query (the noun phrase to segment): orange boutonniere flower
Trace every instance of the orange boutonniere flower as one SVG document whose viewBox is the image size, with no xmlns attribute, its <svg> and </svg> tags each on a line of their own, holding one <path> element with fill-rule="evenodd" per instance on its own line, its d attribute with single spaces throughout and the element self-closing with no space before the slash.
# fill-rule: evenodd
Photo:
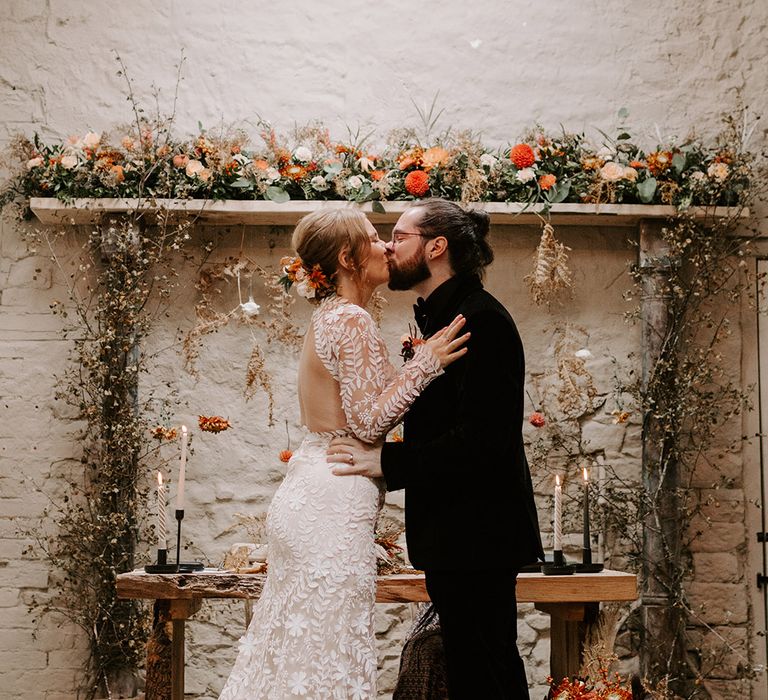
<svg viewBox="0 0 768 700">
<path fill-rule="evenodd" d="M 417 346 L 426 343 L 425 339 L 418 335 L 418 330 L 409 325 L 409 333 L 401 337 L 402 348 L 400 353 L 403 358 L 404 362 L 406 362 L 413 358 Z"/>
<path fill-rule="evenodd" d="M 199 418 L 199 427 L 201 431 L 214 433 L 218 433 L 228 429 L 232 426 L 227 419 L 219 416 L 201 416 Z"/>
<path fill-rule="evenodd" d="M 281 462 L 285 463 L 289 462 L 293 454 L 292 450 L 287 449 L 283 450 L 279 453 L 279 458 Z"/>
<path fill-rule="evenodd" d="M 534 411 L 531 415 L 529 419 L 530 424 L 537 428 L 543 427 L 546 423 L 545 417 L 542 413 L 538 411 Z"/>
</svg>

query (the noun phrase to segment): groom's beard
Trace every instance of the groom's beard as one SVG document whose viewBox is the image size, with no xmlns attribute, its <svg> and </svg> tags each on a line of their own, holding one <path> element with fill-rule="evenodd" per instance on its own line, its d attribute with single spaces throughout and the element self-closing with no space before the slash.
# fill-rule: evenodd
<svg viewBox="0 0 768 700">
<path fill-rule="evenodd" d="M 388 284 L 389 289 L 402 291 L 411 289 L 417 284 L 429 278 L 431 273 L 427 265 L 423 247 L 420 248 L 414 256 L 398 265 L 393 258 L 389 257 L 388 262 L 390 277 Z"/>
</svg>

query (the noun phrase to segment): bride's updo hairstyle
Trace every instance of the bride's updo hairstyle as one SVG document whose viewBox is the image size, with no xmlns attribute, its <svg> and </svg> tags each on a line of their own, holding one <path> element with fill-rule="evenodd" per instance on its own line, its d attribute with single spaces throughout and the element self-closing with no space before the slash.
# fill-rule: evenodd
<svg viewBox="0 0 768 700">
<path fill-rule="evenodd" d="M 486 267 L 494 261 L 494 253 L 488 241 L 490 218 L 486 212 L 477 209 L 465 210 L 455 203 L 437 198 L 423 200 L 414 205 L 421 213 L 420 222 L 416 225 L 420 233 L 429 238 L 443 237 L 447 238 L 450 264 L 454 274 L 476 274 L 482 277 Z"/>
<path fill-rule="evenodd" d="M 346 247 L 350 263 L 349 270 L 356 282 L 361 282 L 363 277 L 363 267 L 369 255 L 370 249 L 370 238 L 366 228 L 366 217 L 360 210 L 349 207 L 336 209 L 318 210 L 303 217 L 295 228 L 292 238 L 292 245 L 308 271 L 318 265 L 333 287 L 320 297 L 325 296 L 335 291 L 336 276 L 340 268 L 339 255 Z"/>
</svg>

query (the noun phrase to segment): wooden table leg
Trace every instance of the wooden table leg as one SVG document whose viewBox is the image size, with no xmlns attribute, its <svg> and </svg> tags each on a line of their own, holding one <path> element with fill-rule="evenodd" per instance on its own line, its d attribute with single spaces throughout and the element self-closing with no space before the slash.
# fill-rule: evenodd
<svg viewBox="0 0 768 700">
<path fill-rule="evenodd" d="M 550 673 L 556 683 L 567 677 L 573 677 L 578 675 L 583 661 L 583 646 L 587 628 L 596 620 L 599 609 L 599 603 L 536 603 L 535 608 L 550 615 L 551 621 L 551 632 Z"/>
<path fill-rule="evenodd" d="M 185 621 L 200 609 L 201 599 L 170 600 L 170 617 L 172 621 L 171 654 L 171 700 L 184 700 L 185 649 Z"/>
<path fill-rule="evenodd" d="M 155 600 L 153 608 L 153 622 L 152 631 L 147 643 L 147 652 L 145 694 L 147 700 L 171 700 L 171 664 L 170 605 L 170 600 Z"/>
</svg>

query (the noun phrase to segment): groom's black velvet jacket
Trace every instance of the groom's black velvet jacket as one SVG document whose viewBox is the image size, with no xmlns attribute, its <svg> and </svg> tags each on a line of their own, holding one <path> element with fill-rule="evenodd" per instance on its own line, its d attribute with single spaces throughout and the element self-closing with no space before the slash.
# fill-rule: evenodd
<svg viewBox="0 0 768 700">
<path fill-rule="evenodd" d="M 461 313 L 466 317 L 464 332 L 471 331 L 467 355 L 447 367 L 445 373 L 433 381 L 411 407 L 404 421 L 404 442 L 385 443 L 382 452 L 382 466 L 388 490 L 405 489 L 406 531 L 409 558 L 415 567 L 428 570 L 449 570 L 471 566 L 483 569 L 517 569 L 543 556 L 532 486 L 522 438 L 525 369 L 523 347 L 515 325 L 509 313 L 482 285 L 478 276 L 454 276 L 434 290 L 415 312 L 424 336 L 434 334 Z"/>
</svg>

